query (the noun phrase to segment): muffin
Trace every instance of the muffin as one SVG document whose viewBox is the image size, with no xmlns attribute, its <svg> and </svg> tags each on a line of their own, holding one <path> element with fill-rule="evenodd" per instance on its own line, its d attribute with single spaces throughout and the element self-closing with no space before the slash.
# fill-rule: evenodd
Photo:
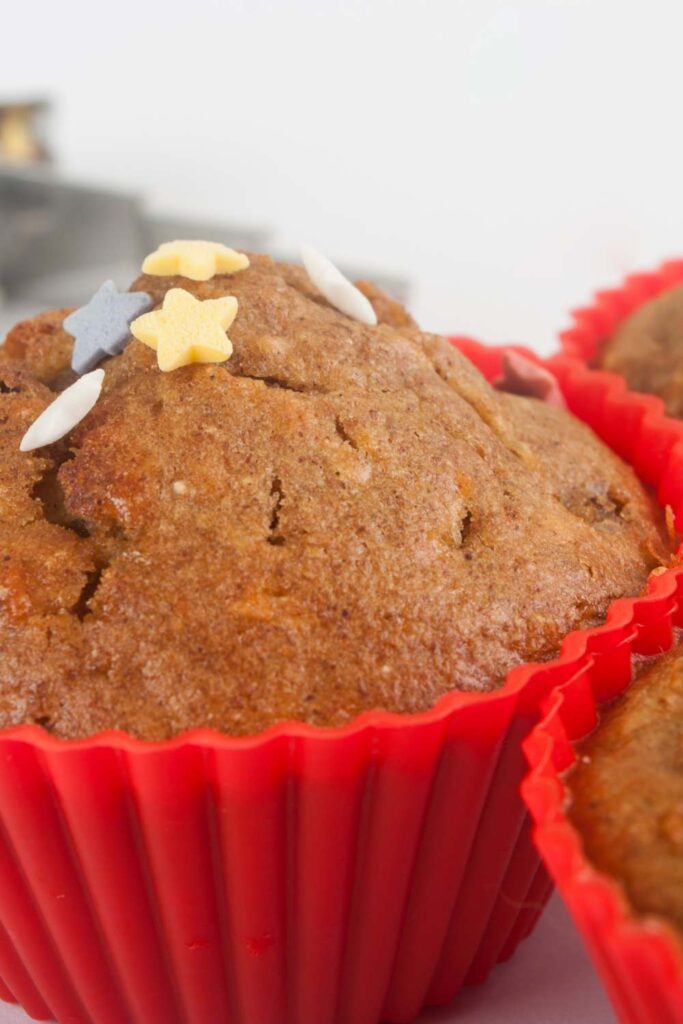
<svg viewBox="0 0 683 1024">
<path fill-rule="evenodd" d="M 662 398 L 669 416 L 683 418 L 683 285 L 665 291 L 641 305 L 619 325 L 597 354 L 595 362 L 602 368 L 622 375 L 632 390 L 656 395 Z"/>
<path fill-rule="evenodd" d="M 636 915 L 655 916 L 668 922 L 683 940 L 683 646 L 678 646 L 663 657 L 648 661 L 641 669 L 637 682 L 604 714 L 597 729 L 579 745 L 577 763 L 567 779 L 571 795 L 570 818 L 581 836 L 587 858 L 601 871 L 619 881 Z"/>
<path fill-rule="evenodd" d="M 156 741 L 202 725 L 235 735 L 252 734 L 284 719 L 334 727 L 367 709 L 419 712 L 453 689 L 484 692 L 499 686 L 514 665 L 551 658 L 567 631 L 600 622 L 613 598 L 640 592 L 650 571 L 668 560 L 659 515 L 632 471 L 562 408 L 495 389 L 444 338 L 420 332 L 400 306 L 363 284 L 379 323 L 362 324 L 333 308 L 301 268 L 252 255 L 248 268 L 202 281 L 143 274 L 131 288 L 148 294 L 157 308 L 171 289 L 181 289 L 203 302 L 233 295 L 238 304 L 229 359 L 161 372 L 154 351 L 136 339 L 101 364 L 107 373 L 99 402 L 67 437 L 34 453 L 21 452 L 18 444 L 31 422 L 75 377 L 70 368 L 73 339 L 62 326 L 67 311 L 48 312 L 13 329 L 0 353 L 0 660 L 0 726 L 37 723 L 58 737 L 74 738 L 113 728 Z"/>
</svg>

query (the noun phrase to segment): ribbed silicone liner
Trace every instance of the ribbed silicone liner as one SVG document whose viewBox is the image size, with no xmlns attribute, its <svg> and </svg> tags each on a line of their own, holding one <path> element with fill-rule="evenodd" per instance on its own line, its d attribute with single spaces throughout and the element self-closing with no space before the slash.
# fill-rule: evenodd
<svg viewBox="0 0 683 1024">
<path fill-rule="evenodd" d="M 33 726 L 0 732 L 0 997 L 18 1000 L 35 1019 L 57 1018 L 62 1024 L 365 1024 L 409 1022 L 425 1003 L 447 1003 L 464 982 L 479 981 L 530 932 L 542 908 L 551 885 L 531 841 L 530 822 L 518 792 L 526 768 L 521 747 L 550 692 L 584 673 L 597 651 L 614 681 L 624 675 L 628 648 L 614 641 L 614 616 L 624 615 L 629 602 L 620 602 L 607 627 L 568 636 L 556 661 L 514 669 L 503 688 L 485 695 L 451 693 L 422 715 L 364 714 L 342 729 L 324 730 L 287 722 L 258 736 L 236 739 L 201 730 L 157 745 L 110 732 L 79 742 L 60 742 Z M 661 418 L 649 427 L 621 394 L 636 440 L 664 449 Z M 501 354 L 463 340 L 459 343 L 490 376 Z M 588 383 L 589 415 L 599 420 L 613 396 Z M 565 382 L 574 407 L 582 404 L 582 384 L 569 373 Z M 660 642 L 658 619 L 647 623 L 649 642 Z"/>
<path fill-rule="evenodd" d="M 523 786 L 523 795 L 535 821 L 535 841 L 589 948 L 623 1024 L 683 1024 L 683 950 L 671 930 L 659 923 L 634 917 L 618 884 L 595 870 L 585 859 L 580 839 L 564 812 L 568 795 L 561 774 L 575 761 L 571 743 L 588 733 L 596 725 L 598 704 L 619 694 L 631 680 L 631 653 L 656 654 L 671 647 L 674 627 L 683 627 L 683 569 L 675 569 L 650 580 L 647 596 L 635 601 L 621 601 L 612 606 L 604 632 L 606 647 L 593 651 L 587 664 L 571 681 L 557 688 L 546 702 L 545 716 L 523 745 L 531 770 Z M 628 392 L 622 377 L 590 370 L 577 361 L 577 351 L 547 361 L 559 379 L 570 408 L 593 427 L 610 445 L 632 462 L 643 479 L 657 490 L 660 503 L 672 505 L 679 534 L 683 529 L 683 423 L 664 417 L 660 399 Z M 615 301 L 614 309 L 625 315 L 641 301 L 683 279 L 683 263 L 667 263 L 655 274 L 630 278 L 624 292 L 631 302 Z M 600 339 L 617 323 L 592 321 L 593 348 L 588 342 L 590 317 L 586 316 L 580 336 L 583 340 L 582 358 L 592 358 Z M 614 672 L 619 651 L 623 660 L 622 672 Z"/>
<path fill-rule="evenodd" d="M 601 345 L 606 341 L 624 319 L 631 315 L 641 305 L 672 287 L 683 284 L 683 259 L 665 261 L 656 270 L 633 274 L 627 277 L 619 287 L 597 292 L 592 303 L 571 313 L 572 325 L 560 334 L 560 343 L 565 354 L 588 363 L 592 362 L 600 350 Z"/>
</svg>

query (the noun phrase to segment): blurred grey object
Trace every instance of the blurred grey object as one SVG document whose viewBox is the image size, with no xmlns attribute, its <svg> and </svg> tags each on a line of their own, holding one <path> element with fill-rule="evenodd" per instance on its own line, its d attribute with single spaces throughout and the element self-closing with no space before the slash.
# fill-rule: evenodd
<svg viewBox="0 0 683 1024">
<path fill-rule="evenodd" d="M 0 285 L 7 300 L 62 305 L 83 301 L 102 278 L 115 276 L 121 271 L 129 275 L 135 270 L 144 247 L 141 206 L 137 197 L 123 193 L 69 183 L 61 180 L 49 170 L 37 169 L 19 171 L 2 168 L 0 172 Z"/>
<path fill-rule="evenodd" d="M 79 305 L 87 301 L 103 280 L 111 278 L 124 287 L 139 274 L 142 258 L 162 241 L 177 237 L 229 239 L 231 244 L 244 248 L 263 248 L 268 238 L 267 230 L 146 215 L 140 198 L 133 194 L 65 181 L 50 170 L 37 168 L 19 170 L 0 166 L 0 339 L 13 323 L 44 308 Z"/>
<path fill-rule="evenodd" d="M 44 309 L 83 305 L 107 278 L 126 288 L 139 273 L 143 258 L 162 242 L 176 238 L 199 238 L 225 242 L 236 248 L 277 253 L 273 232 L 266 227 L 203 221 L 174 215 L 148 214 L 139 195 L 63 180 L 50 166 L 16 168 L 0 164 L 0 342 L 11 325 Z M 352 279 L 369 278 L 393 296 L 404 300 L 407 296 L 407 282 L 340 264 L 342 270 Z M 298 262 L 298 255 L 286 254 Z"/>
</svg>

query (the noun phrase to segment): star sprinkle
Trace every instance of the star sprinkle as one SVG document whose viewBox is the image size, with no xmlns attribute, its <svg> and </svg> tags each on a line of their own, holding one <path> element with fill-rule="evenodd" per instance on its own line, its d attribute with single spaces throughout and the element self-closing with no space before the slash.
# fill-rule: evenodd
<svg viewBox="0 0 683 1024">
<path fill-rule="evenodd" d="M 131 330 L 135 338 L 157 351 L 158 367 L 165 372 L 194 363 L 216 363 L 226 361 L 234 349 L 226 332 L 236 317 L 239 303 L 235 297 L 229 296 L 201 301 L 183 289 L 175 288 L 167 292 L 161 309 L 144 314 L 131 324 Z"/>
<path fill-rule="evenodd" d="M 523 355 L 511 350 L 503 352 L 502 363 L 502 375 L 494 383 L 496 388 L 513 394 L 535 398 L 555 406 L 566 408 L 566 403 L 556 378 L 549 370 Z"/>
<path fill-rule="evenodd" d="M 51 444 L 63 437 L 73 429 L 91 410 L 99 398 L 105 373 L 103 369 L 97 369 L 79 378 L 74 384 L 62 392 L 37 418 L 26 432 L 20 444 L 20 451 L 27 452 Z"/>
<path fill-rule="evenodd" d="M 372 326 L 377 326 L 377 317 L 371 303 L 338 269 L 329 259 L 312 247 L 306 245 L 301 248 L 302 261 L 311 281 L 332 306 L 349 317 L 364 324 Z"/>
<path fill-rule="evenodd" d="M 65 318 L 63 328 L 76 339 L 70 365 L 76 373 L 83 374 L 97 365 L 104 357 L 119 354 L 130 339 L 130 322 L 153 305 L 151 297 L 143 292 L 119 293 L 113 281 L 105 281 L 87 304 Z"/>
<path fill-rule="evenodd" d="M 143 272 L 151 275 L 164 276 L 178 275 L 197 281 L 206 281 L 219 274 L 230 274 L 247 268 L 250 264 L 247 256 L 219 243 L 195 240 L 177 240 L 161 244 L 156 251 L 146 257 L 143 263 Z"/>
</svg>

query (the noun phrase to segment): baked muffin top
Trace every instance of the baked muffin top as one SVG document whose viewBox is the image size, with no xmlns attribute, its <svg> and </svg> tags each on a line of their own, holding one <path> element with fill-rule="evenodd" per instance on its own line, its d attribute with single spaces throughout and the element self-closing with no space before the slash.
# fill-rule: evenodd
<svg viewBox="0 0 683 1024">
<path fill-rule="evenodd" d="M 568 779 L 572 796 L 571 817 L 581 833 L 588 858 L 601 870 L 619 880 L 637 913 L 664 917 L 683 934 L 683 645 L 648 665 L 626 695 L 604 715 L 597 729 L 580 745 L 579 758 Z"/>
<path fill-rule="evenodd" d="M 331 308 L 301 268 L 253 255 L 249 269 L 203 282 L 145 275 L 133 284 L 160 304 L 169 288 L 183 288 L 202 300 L 233 294 L 240 309 L 229 331 L 235 351 L 224 364 L 195 364 L 163 374 L 151 349 L 133 339 L 121 355 L 106 360 L 103 393 L 92 411 L 63 441 L 29 454 L 18 451 L 21 437 L 36 416 L 73 377 L 69 368 L 72 339 L 61 326 L 66 311 L 47 313 L 12 330 L 0 358 L 0 725 L 35 721 L 61 737 L 80 737 L 112 726 L 152 740 L 201 726 L 247 735 L 286 718 L 333 726 L 371 707 L 406 712 L 427 708 L 448 689 L 485 690 L 498 686 L 511 666 L 553 655 L 568 630 L 600 621 L 613 597 L 639 592 L 650 570 L 667 558 L 657 513 L 632 471 L 564 410 L 494 389 L 444 338 L 419 332 L 400 306 L 364 285 L 381 323 L 370 328 Z"/>
<path fill-rule="evenodd" d="M 603 368 L 622 375 L 631 389 L 660 396 L 664 401 L 667 412 L 674 417 L 683 417 L 683 285 L 665 292 L 645 304 L 623 322 L 598 355 L 598 362 Z"/>
</svg>

